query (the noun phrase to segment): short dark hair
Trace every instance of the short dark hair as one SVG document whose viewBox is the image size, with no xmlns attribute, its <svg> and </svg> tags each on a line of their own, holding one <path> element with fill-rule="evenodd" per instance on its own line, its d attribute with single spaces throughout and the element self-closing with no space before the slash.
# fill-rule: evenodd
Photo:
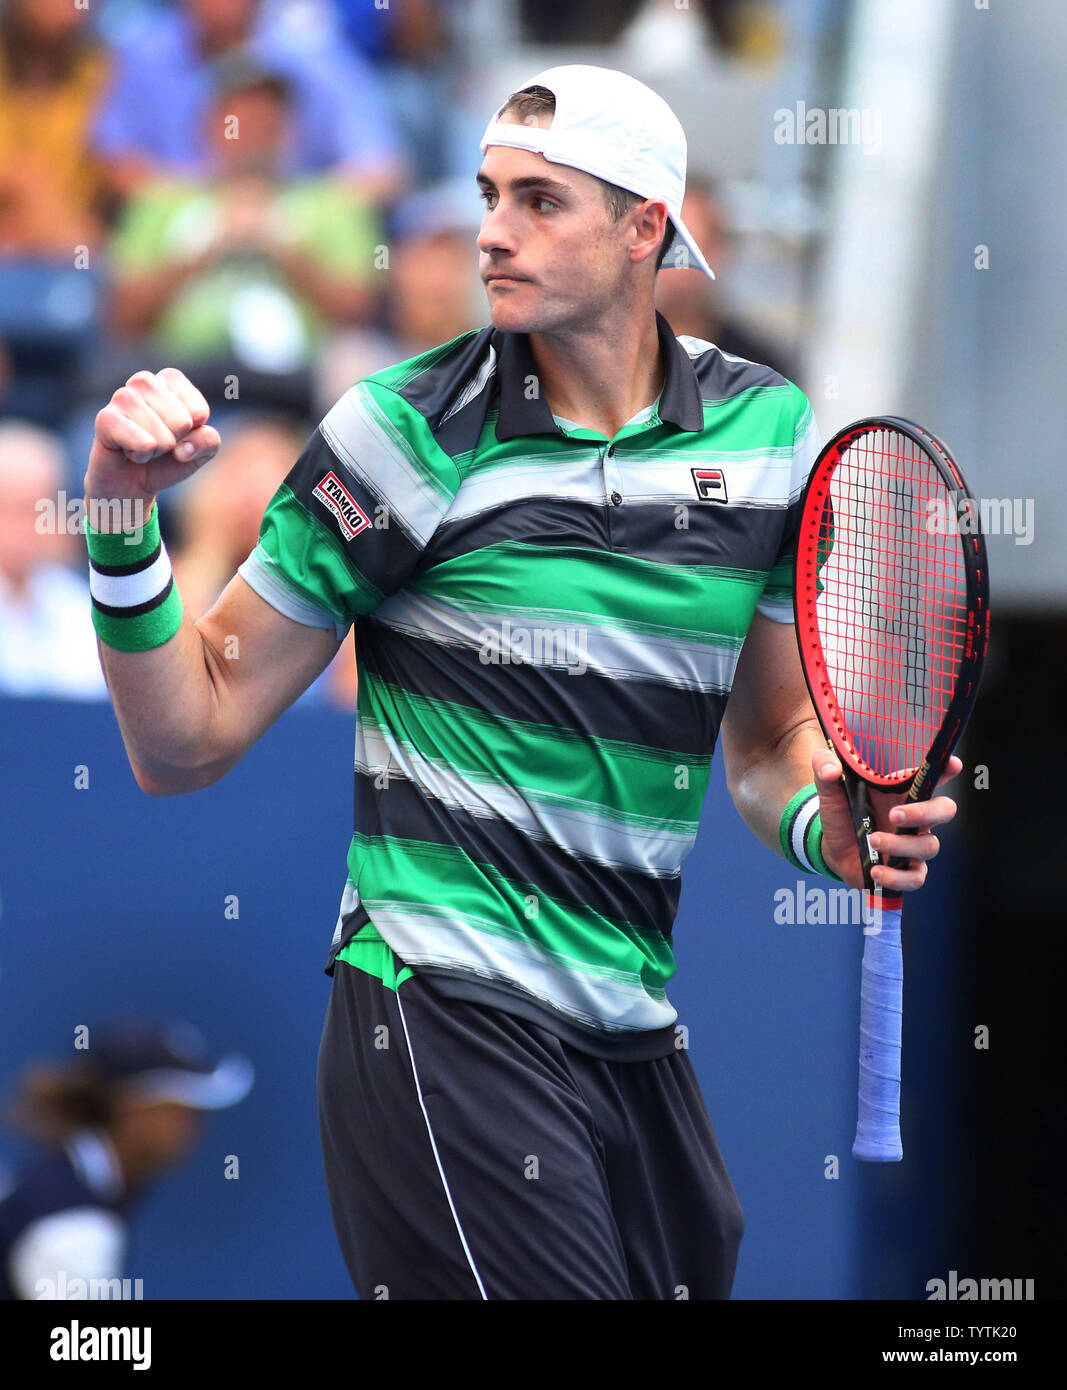
<svg viewBox="0 0 1067 1390">
<path fill-rule="evenodd" d="M 555 96 L 550 90 L 542 86 L 535 85 L 511 94 L 503 106 L 499 115 L 514 115 L 523 123 L 534 123 L 542 116 L 553 116 L 555 112 Z M 645 201 L 641 196 L 602 179 L 598 179 L 604 190 L 608 208 L 613 221 L 617 223 L 640 202 Z M 669 218 L 657 253 L 656 270 L 660 267 L 675 238 L 675 228 Z"/>
</svg>

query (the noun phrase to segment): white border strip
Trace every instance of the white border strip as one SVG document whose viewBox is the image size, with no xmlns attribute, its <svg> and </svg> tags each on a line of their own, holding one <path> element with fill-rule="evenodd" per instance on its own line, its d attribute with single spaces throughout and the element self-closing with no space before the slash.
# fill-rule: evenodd
<svg viewBox="0 0 1067 1390">
<path fill-rule="evenodd" d="M 794 819 L 791 834 L 791 846 L 799 862 L 812 872 L 817 872 L 816 867 L 811 862 L 805 850 L 806 835 L 812 821 L 820 808 L 820 798 L 818 792 L 814 792 L 798 811 Z"/>
<path fill-rule="evenodd" d="M 102 574 L 90 564 L 89 577 L 91 595 L 97 602 L 109 607 L 132 607 L 148 602 L 164 590 L 171 576 L 171 564 L 166 549 L 161 545 L 160 552 L 155 561 L 145 569 L 130 574 L 116 575 Z"/>
</svg>

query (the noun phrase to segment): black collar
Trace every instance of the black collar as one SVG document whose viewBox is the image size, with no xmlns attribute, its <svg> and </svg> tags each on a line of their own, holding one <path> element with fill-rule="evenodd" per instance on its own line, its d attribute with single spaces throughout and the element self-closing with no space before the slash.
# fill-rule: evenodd
<svg viewBox="0 0 1067 1390">
<path fill-rule="evenodd" d="M 489 339 L 497 353 L 496 376 L 500 404 L 495 436 L 502 442 L 525 435 L 560 432 L 547 402 L 537 389 L 537 374 L 527 334 L 494 330 Z M 660 420 L 690 432 L 702 430 L 704 422 L 701 392 L 692 362 L 662 314 L 656 311 L 656 319 L 660 348 L 665 366 L 665 379 L 658 412 Z"/>
</svg>

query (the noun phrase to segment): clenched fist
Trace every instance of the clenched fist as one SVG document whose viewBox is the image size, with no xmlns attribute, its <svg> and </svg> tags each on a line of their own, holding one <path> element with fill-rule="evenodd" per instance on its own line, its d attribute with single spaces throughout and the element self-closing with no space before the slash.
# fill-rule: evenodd
<svg viewBox="0 0 1067 1390">
<path fill-rule="evenodd" d="M 96 416 L 94 438 L 85 479 L 86 504 L 126 498 L 148 503 L 157 493 L 184 480 L 214 456 L 221 442 L 217 431 L 207 423 L 210 411 L 204 397 L 179 369 L 166 368 L 157 373 L 141 371 L 133 375 Z"/>
</svg>

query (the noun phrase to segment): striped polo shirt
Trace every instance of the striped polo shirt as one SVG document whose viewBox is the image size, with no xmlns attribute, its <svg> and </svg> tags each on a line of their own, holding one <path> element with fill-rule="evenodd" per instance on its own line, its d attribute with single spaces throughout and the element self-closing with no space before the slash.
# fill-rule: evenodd
<svg viewBox="0 0 1067 1390">
<path fill-rule="evenodd" d="M 238 572 L 268 603 L 297 622 L 332 628 L 340 638 L 353 623 L 358 674 L 354 816 L 346 883 L 329 958 L 372 970 L 394 989 L 413 973 L 441 992 L 516 1013 L 599 1056 L 626 1059 L 666 1055 L 674 1048 L 676 1012 L 667 996 L 682 861 L 694 843 L 711 760 L 741 647 L 755 611 L 791 623 L 791 555 L 802 489 L 818 448 L 812 410 L 800 389 L 774 372 L 673 331 L 656 315 L 666 377 L 659 399 L 609 438 L 554 415 L 541 393 L 528 335 L 479 329 L 358 382 L 326 415 L 265 511 L 258 544 Z"/>
</svg>

